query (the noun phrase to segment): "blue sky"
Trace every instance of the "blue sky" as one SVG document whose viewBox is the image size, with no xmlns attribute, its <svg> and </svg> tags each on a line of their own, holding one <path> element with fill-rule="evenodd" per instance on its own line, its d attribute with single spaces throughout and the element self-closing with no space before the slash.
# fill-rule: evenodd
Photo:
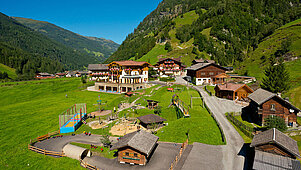
<svg viewBox="0 0 301 170">
<path fill-rule="evenodd" d="M 153 11 L 162 0 L 105 0 L 47 0 L 0 0 L 1 3 L 0 8 L 0 12 L 10 16 L 22 17 L 49 22 L 76 33 L 86 36 L 92 36 L 110 39 L 120 44 L 128 34 L 132 32 L 138 25 L 149 13 Z"/>
</svg>

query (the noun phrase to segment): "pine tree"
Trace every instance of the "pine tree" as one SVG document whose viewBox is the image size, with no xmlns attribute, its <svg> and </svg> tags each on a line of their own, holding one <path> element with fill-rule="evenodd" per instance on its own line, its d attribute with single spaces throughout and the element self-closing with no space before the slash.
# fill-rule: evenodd
<svg viewBox="0 0 301 170">
<path fill-rule="evenodd" d="M 172 51 L 172 47 L 170 43 L 171 42 L 167 42 L 165 45 L 165 50 L 169 51 L 168 52 Z"/>
<path fill-rule="evenodd" d="M 286 69 L 282 58 L 279 60 L 279 64 L 276 64 L 275 60 L 276 59 L 272 56 L 270 60 L 270 66 L 266 68 L 265 73 L 265 77 L 262 82 L 261 87 L 262 88 L 274 93 L 282 92 L 289 89 L 289 74 Z"/>
</svg>

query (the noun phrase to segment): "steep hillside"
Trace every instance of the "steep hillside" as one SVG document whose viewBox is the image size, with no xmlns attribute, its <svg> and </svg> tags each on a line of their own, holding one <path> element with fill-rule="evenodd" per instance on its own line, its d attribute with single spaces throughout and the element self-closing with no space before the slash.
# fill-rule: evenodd
<svg viewBox="0 0 301 170">
<path fill-rule="evenodd" d="M 273 33 L 276 29 L 289 22 L 301 17 L 301 8 L 298 0 L 289 1 L 283 0 L 277 0 L 273 1 L 265 0 L 245 0 L 241 1 L 229 0 L 225 1 L 219 0 L 188 0 L 184 1 L 180 0 L 163 0 L 155 10 L 144 19 L 134 31 L 134 32 L 128 35 L 126 39 L 112 56 L 106 61 L 133 59 L 137 60 L 146 56 L 154 47 L 159 48 L 156 44 L 165 45 L 165 43 L 172 45 L 172 49 L 166 55 L 184 55 L 183 61 L 187 62 L 193 58 L 209 58 L 213 59 L 222 65 L 235 65 L 243 61 L 265 38 Z M 186 53 L 189 57 L 185 57 Z"/>
<path fill-rule="evenodd" d="M 98 61 L 95 56 L 86 55 L 82 53 L 53 40 L 21 24 L 15 20 L 1 13 L 0 14 L 0 63 L 16 69 L 16 73 L 18 74 L 20 79 L 29 79 L 33 77 L 36 72 L 48 72 L 52 73 L 60 71 L 64 69 L 79 69 L 88 64 Z"/>
<path fill-rule="evenodd" d="M 0 72 L 4 73 L 5 71 L 7 73 L 9 78 L 12 79 L 16 79 L 17 77 L 16 72 L 15 74 L 15 69 L 13 68 L 11 68 L 3 64 L 0 64 Z"/>
<path fill-rule="evenodd" d="M 265 68 L 268 64 L 270 57 L 280 50 L 286 50 L 280 57 L 284 57 L 287 65 L 293 82 L 301 82 L 301 64 L 300 60 L 301 52 L 301 19 L 298 19 L 283 26 L 278 29 L 271 35 L 265 38 L 258 46 L 254 51 L 250 53 L 248 58 L 243 62 L 242 62 L 238 68 L 238 70 L 241 74 L 245 74 L 257 77 L 259 79 L 263 78 Z"/>
<path fill-rule="evenodd" d="M 40 21 L 26 18 L 14 17 L 13 18 L 22 24 L 32 29 L 41 33 L 49 38 L 65 45 L 66 46 L 73 48 L 83 53 L 87 53 L 85 54 L 90 55 L 96 56 L 99 61 L 102 62 L 108 58 L 112 53 L 116 51 L 119 46 L 118 44 L 110 40 L 104 39 L 105 38 L 88 37 L 82 36 L 65 29 L 57 26 L 48 22 Z"/>
</svg>

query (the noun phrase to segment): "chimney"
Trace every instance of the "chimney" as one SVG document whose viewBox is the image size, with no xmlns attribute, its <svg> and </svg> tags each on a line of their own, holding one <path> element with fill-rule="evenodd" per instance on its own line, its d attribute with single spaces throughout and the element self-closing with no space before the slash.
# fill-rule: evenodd
<svg viewBox="0 0 301 170">
<path fill-rule="evenodd" d="M 281 93 L 277 93 L 277 96 L 281 98 Z"/>
</svg>

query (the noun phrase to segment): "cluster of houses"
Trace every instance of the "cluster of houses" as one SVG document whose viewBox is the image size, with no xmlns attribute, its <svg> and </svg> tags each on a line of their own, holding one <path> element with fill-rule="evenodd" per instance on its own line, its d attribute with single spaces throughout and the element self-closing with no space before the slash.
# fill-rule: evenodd
<svg viewBox="0 0 301 170">
<path fill-rule="evenodd" d="M 37 79 L 47 79 L 56 78 L 71 77 L 81 77 L 87 75 L 85 76 L 89 76 L 89 72 L 85 71 L 67 71 L 65 72 L 53 74 L 48 73 L 44 72 L 46 73 L 37 73 L 35 77 Z"/>
</svg>

